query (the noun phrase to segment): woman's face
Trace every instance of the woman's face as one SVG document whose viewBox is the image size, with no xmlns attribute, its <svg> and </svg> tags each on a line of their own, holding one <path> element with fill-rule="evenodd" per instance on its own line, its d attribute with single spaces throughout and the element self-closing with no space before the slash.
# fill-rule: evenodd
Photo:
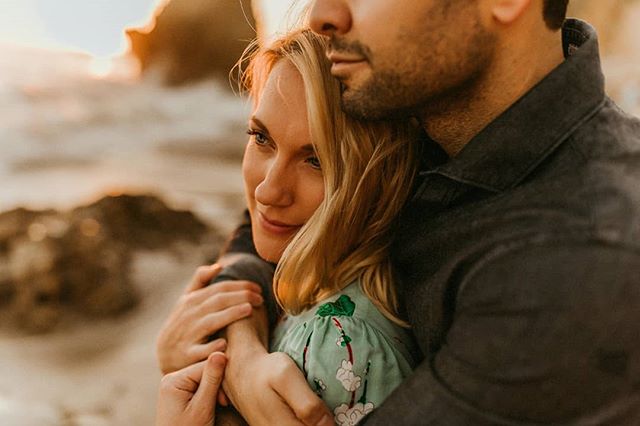
<svg viewBox="0 0 640 426">
<path fill-rule="evenodd" d="M 243 174 L 248 207 L 251 217 L 254 244 L 260 256 L 266 260 L 277 263 L 287 245 L 301 227 L 311 216 L 323 200 L 324 192 L 322 172 L 311 142 L 302 76 L 289 61 L 281 60 L 272 69 L 249 123 L 249 132 L 251 136 L 246 148 L 243 163 Z"/>
</svg>

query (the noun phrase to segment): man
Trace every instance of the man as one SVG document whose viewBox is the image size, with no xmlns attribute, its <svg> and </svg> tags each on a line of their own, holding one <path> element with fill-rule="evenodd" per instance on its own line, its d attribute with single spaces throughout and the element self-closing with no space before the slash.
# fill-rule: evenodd
<svg viewBox="0 0 640 426">
<path fill-rule="evenodd" d="M 423 166 L 415 193 L 398 222 L 399 231 L 393 249 L 395 266 L 400 276 L 399 293 L 425 359 L 412 375 L 364 423 L 368 424 L 518 425 L 523 424 L 640 424 L 640 325 L 638 320 L 640 261 L 640 122 L 619 110 L 605 94 L 595 31 L 582 21 L 569 20 L 563 24 L 568 0 L 315 0 L 310 11 L 311 27 L 331 40 L 332 73 L 343 83 L 343 106 L 348 113 L 370 120 L 416 116 L 426 131 Z M 305 424 L 328 424 L 326 410 L 295 381 L 296 392 L 264 389 L 260 368 L 266 356 L 255 326 L 264 340 L 265 326 L 257 315 L 229 326 L 225 390 L 251 424 L 292 423 L 292 413 Z M 249 252 L 250 228 L 241 226 L 230 246 L 230 252 Z M 248 279 L 239 262 L 227 278 Z M 247 414 L 248 401 L 264 401 Z M 238 256 L 255 263 L 248 254 Z"/>
</svg>

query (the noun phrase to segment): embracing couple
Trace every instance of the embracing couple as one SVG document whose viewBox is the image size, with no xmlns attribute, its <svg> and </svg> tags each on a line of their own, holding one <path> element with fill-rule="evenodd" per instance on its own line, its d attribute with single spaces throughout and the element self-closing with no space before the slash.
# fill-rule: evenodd
<svg viewBox="0 0 640 426">
<path fill-rule="evenodd" d="M 159 396 L 157 424 L 202 425 L 232 421 L 215 418 L 216 406 L 232 405 L 251 425 L 412 424 L 476 425 L 575 424 L 640 425 L 640 122 L 621 111 L 605 94 L 596 34 L 586 22 L 565 19 L 567 0 L 314 0 L 308 11 L 308 25 L 250 54 L 243 81 L 253 102 L 243 166 L 248 213 L 246 222 L 237 229 L 217 265 L 199 268 L 160 334 L 157 353 L 164 374 Z"/>
</svg>

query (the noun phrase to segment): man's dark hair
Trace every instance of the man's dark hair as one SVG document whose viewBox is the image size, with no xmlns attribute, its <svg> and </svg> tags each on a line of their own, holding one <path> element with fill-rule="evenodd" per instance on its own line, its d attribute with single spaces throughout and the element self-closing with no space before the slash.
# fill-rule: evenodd
<svg viewBox="0 0 640 426">
<path fill-rule="evenodd" d="M 561 28 L 564 21 L 566 17 L 567 9 L 568 4 L 569 0 L 544 0 L 544 7 L 543 11 L 544 15 L 544 19 L 547 25 L 551 29 L 556 30 Z"/>
</svg>

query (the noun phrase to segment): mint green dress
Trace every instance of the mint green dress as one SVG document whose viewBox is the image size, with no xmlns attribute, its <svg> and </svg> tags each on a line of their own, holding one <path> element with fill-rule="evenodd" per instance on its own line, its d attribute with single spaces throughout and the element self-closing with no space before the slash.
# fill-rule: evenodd
<svg viewBox="0 0 640 426">
<path fill-rule="evenodd" d="M 354 283 L 308 310 L 298 315 L 284 317 L 276 326 L 271 343 L 271 352 L 286 352 L 304 373 L 310 386 L 320 396 L 333 412 L 336 425 L 354 425 L 379 405 L 410 373 L 415 364 L 416 347 L 410 332 L 387 319 L 365 295 L 359 284 Z"/>
</svg>

